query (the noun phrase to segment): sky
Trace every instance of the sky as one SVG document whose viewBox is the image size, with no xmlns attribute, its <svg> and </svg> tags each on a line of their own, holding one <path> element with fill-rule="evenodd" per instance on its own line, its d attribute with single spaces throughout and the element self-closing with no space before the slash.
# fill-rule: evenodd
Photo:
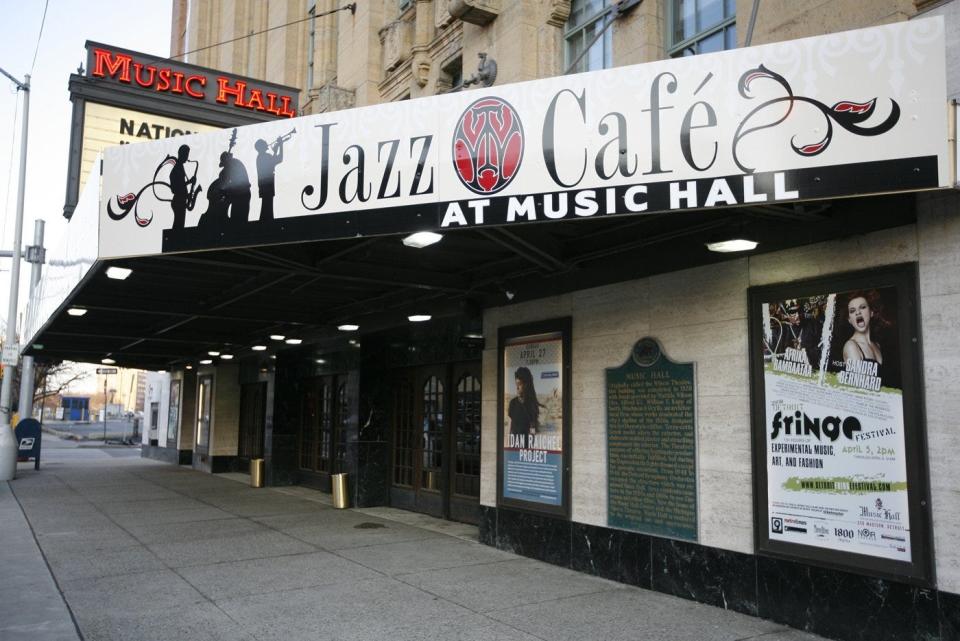
<svg viewBox="0 0 960 641">
<path fill-rule="evenodd" d="M 115 0 L 18 0 L 0 0 L 6 28 L 0 43 L 0 67 L 22 82 L 25 74 L 31 74 L 31 88 L 23 233 L 23 245 L 32 244 L 35 218 L 46 221 L 45 246 L 52 246 L 56 238 L 68 230 L 62 215 L 65 193 L 70 120 L 72 109 L 68 89 L 69 77 L 85 59 L 84 43 L 87 39 L 155 55 L 169 56 L 172 0 L 123 1 Z M 0 78 L 0 249 L 12 250 L 15 224 L 18 181 L 22 100 L 13 83 L 4 77 Z M 6 319 L 9 302 L 10 258 L 0 258 L 0 319 Z M 26 303 L 30 265 L 21 264 L 21 284 L 18 305 L 21 315 Z M 46 3 L 46 16 L 41 36 L 41 23 Z"/>
</svg>

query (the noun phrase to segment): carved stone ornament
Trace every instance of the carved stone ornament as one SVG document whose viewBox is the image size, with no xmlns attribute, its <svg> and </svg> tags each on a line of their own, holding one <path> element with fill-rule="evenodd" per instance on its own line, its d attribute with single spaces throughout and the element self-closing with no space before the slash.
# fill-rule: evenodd
<svg viewBox="0 0 960 641">
<path fill-rule="evenodd" d="M 316 90 L 316 107 L 313 113 L 323 113 L 353 108 L 355 105 L 355 91 L 340 87 L 334 84 L 328 83 Z"/>
<path fill-rule="evenodd" d="M 383 55 L 383 66 L 386 71 L 391 71 L 410 59 L 413 35 L 413 23 L 406 21 L 398 20 L 390 23 L 381 29 L 379 33 Z"/>
<path fill-rule="evenodd" d="M 573 3 L 569 0 L 548 0 L 549 10 L 547 24 L 559 28 L 564 27 L 570 15 Z"/>
<path fill-rule="evenodd" d="M 434 12 L 434 20 L 435 28 L 439 30 L 445 27 L 453 21 L 453 18 L 448 10 L 448 0 L 436 0 L 433 2 Z"/>
<path fill-rule="evenodd" d="M 449 0 L 448 5 L 448 10 L 450 15 L 465 22 L 481 26 L 487 25 L 495 19 L 500 12 L 501 8 L 500 0 Z"/>
<path fill-rule="evenodd" d="M 425 55 L 419 55 L 414 58 L 413 69 L 413 75 L 416 82 L 419 87 L 425 87 L 429 80 L 431 68 L 431 61 L 429 57 Z"/>
</svg>

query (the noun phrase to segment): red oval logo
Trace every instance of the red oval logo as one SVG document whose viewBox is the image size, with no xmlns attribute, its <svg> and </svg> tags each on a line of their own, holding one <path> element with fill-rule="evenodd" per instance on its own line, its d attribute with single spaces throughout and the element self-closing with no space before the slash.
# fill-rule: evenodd
<svg viewBox="0 0 960 641">
<path fill-rule="evenodd" d="M 496 97 L 485 97 L 475 101 L 465 110 L 456 127 L 453 139 L 453 159 L 455 171 L 464 185 L 473 192 L 484 195 L 496 193 L 508 185 L 516 174 L 522 161 L 524 146 L 524 136 L 521 122 L 514 108 L 508 102 Z"/>
</svg>

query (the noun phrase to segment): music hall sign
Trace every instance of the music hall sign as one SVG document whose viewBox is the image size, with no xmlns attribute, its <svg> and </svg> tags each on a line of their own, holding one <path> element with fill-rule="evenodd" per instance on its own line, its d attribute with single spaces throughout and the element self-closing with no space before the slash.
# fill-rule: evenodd
<svg viewBox="0 0 960 641">
<path fill-rule="evenodd" d="M 235 129 L 105 150 L 100 230 L 100 256 L 112 257 L 309 240 L 717 208 L 949 187 L 944 24 L 934 18 L 751 48 L 541 80 L 246 126 Z"/>
</svg>

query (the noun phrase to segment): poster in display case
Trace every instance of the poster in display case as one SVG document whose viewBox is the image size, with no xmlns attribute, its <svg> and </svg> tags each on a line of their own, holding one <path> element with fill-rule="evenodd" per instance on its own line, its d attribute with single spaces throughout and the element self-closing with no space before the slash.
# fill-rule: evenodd
<svg viewBox="0 0 960 641">
<path fill-rule="evenodd" d="M 556 320 L 501 328 L 499 332 L 498 400 L 498 504 L 569 517 L 570 436 L 570 318 Z"/>
<path fill-rule="evenodd" d="M 759 552 L 928 586 L 932 579 L 929 486 L 923 417 L 915 266 L 907 265 L 808 281 L 752 288 L 749 297 L 753 438 L 757 544 Z"/>
</svg>

